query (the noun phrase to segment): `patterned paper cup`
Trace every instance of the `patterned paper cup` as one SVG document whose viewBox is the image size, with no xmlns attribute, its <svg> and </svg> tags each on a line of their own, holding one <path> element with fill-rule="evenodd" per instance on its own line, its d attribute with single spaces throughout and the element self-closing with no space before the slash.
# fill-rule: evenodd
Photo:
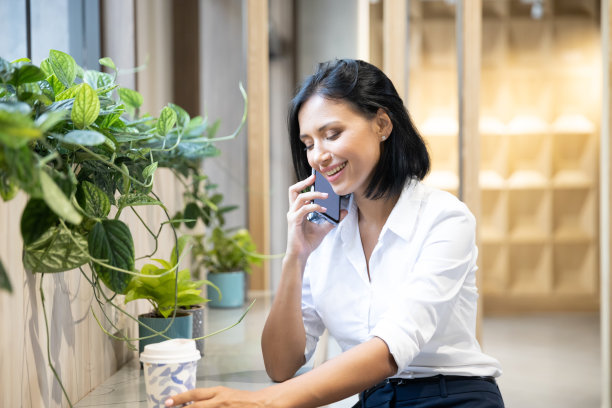
<svg viewBox="0 0 612 408">
<path fill-rule="evenodd" d="M 194 339 L 174 339 L 166 341 L 147 345 L 139 357 L 143 365 L 148 404 L 150 408 L 164 407 L 165 400 L 172 395 L 195 388 L 197 366 L 197 362 L 200 358 L 200 354 L 196 347 Z"/>
</svg>

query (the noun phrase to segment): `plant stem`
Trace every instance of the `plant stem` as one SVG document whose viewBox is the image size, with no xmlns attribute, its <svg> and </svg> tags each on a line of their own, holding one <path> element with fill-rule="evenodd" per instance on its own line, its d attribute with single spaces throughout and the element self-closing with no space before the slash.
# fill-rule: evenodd
<svg viewBox="0 0 612 408">
<path fill-rule="evenodd" d="M 46 330 L 47 339 L 46 343 L 47 349 L 47 354 L 48 364 L 52 371 L 61 388 L 64 395 L 70 407 L 72 408 L 73 406 L 67 393 L 60 378 L 51 361 L 50 344 L 50 337 L 48 321 L 46 308 L 45 303 L 45 299 L 43 287 L 43 279 L 45 274 L 41 272 L 41 276 L 39 288 L 41 299 Z"/>
</svg>

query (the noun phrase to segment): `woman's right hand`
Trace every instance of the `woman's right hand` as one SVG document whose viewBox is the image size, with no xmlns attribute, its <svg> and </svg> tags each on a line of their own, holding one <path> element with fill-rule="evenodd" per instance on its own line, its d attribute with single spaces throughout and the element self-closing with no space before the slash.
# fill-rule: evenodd
<svg viewBox="0 0 612 408">
<path fill-rule="evenodd" d="M 307 220 L 307 215 L 313 211 L 326 212 L 325 208 L 313 202 L 314 198 L 323 199 L 327 198 L 327 193 L 313 191 L 301 192 L 314 184 L 315 174 L 309 177 L 289 187 L 289 210 L 287 214 L 288 230 L 286 257 L 291 256 L 295 256 L 305 261 L 312 251 L 317 248 L 327 233 L 333 229 L 334 225 L 328 222 L 324 222 L 320 224 L 313 223 Z M 345 215 L 345 210 L 342 215 Z"/>
</svg>

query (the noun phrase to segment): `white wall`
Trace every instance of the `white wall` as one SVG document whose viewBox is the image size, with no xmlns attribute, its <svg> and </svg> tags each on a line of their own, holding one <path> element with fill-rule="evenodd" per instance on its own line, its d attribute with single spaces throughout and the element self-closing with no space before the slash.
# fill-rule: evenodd
<svg viewBox="0 0 612 408">
<path fill-rule="evenodd" d="M 297 61 L 297 78 L 300 83 L 304 77 L 313 73 L 317 63 L 336 58 L 358 58 L 358 33 L 357 26 L 358 16 L 357 12 L 358 2 L 354 0 L 297 0 L 297 37 L 298 43 L 297 48 L 298 52 Z"/>
<path fill-rule="evenodd" d="M 247 89 L 246 80 L 245 19 L 246 13 L 243 0 L 200 0 L 200 54 L 202 71 L 200 91 L 202 115 L 207 114 L 210 121 L 221 120 L 217 137 L 231 134 L 239 124 L 243 114 L 243 102 L 239 87 L 240 81 Z M 219 157 L 205 160 L 204 169 L 212 182 L 219 185 L 218 191 L 224 194 L 224 204 L 229 205 L 238 205 L 240 208 L 228 214 L 226 220 L 228 227 L 247 227 L 248 184 L 247 179 L 247 140 L 248 130 L 246 126 L 234 140 L 222 141 L 215 145 L 222 151 Z"/>
</svg>

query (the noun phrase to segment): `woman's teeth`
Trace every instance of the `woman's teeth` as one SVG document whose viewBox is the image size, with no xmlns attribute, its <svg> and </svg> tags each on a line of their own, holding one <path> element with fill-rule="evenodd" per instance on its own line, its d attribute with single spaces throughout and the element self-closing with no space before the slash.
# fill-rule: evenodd
<svg viewBox="0 0 612 408">
<path fill-rule="evenodd" d="M 325 173 L 325 175 L 330 176 L 331 176 L 337 173 L 343 169 L 346 165 L 346 162 L 341 165 L 330 171 Z"/>
</svg>

